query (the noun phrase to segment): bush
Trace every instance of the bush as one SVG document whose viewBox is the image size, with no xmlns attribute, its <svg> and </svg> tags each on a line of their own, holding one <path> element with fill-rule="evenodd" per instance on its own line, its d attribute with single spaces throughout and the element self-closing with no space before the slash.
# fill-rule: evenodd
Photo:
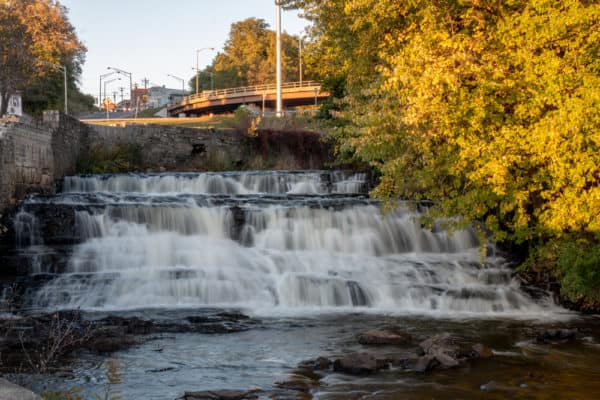
<svg viewBox="0 0 600 400">
<path fill-rule="evenodd" d="M 558 263 L 559 269 L 562 275 L 561 285 L 561 295 L 570 301 L 580 303 L 600 302 L 600 244 L 593 240 L 583 239 L 572 240 L 562 245 L 559 250 Z"/>
<path fill-rule="evenodd" d="M 97 174 L 106 173 L 115 173 L 130 172 L 143 169 L 143 157 L 141 147 L 136 144 L 119 144 L 112 148 L 107 148 L 103 146 L 98 146 L 90 148 L 87 157 L 79 160 L 78 167 L 78 172 L 83 173 Z"/>
</svg>

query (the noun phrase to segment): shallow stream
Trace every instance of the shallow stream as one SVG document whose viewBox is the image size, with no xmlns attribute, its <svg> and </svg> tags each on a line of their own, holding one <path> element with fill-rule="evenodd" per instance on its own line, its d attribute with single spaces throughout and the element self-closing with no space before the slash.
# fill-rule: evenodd
<svg viewBox="0 0 600 400">
<path fill-rule="evenodd" d="M 534 298 L 520 287 L 506 261 L 489 246 L 487 259 L 481 261 L 479 240 L 470 229 L 446 233 L 440 220 L 432 229 L 423 228 L 417 218 L 428 208 L 423 204 L 400 203 L 395 210 L 382 214 L 377 203 L 369 199 L 367 176 L 340 171 L 250 172 L 183 174 L 135 174 L 67 177 L 59 195 L 28 198 L 17 216 L 18 253 L 27 261 L 35 284 L 25 295 L 25 306 L 30 310 L 80 309 L 90 319 L 107 315 L 136 316 L 153 320 L 181 320 L 213 308 L 239 310 L 259 321 L 248 331 L 226 334 L 177 333 L 154 336 L 141 344 L 105 357 L 84 353 L 77 358 L 73 375 L 44 377 L 20 376 L 15 378 L 38 391 L 44 388 L 78 388 L 89 398 L 117 389 L 125 399 L 175 399 L 188 390 L 273 388 L 276 382 L 288 380 L 300 361 L 324 355 L 332 358 L 353 351 L 367 351 L 375 355 L 414 354 L 418 341 L 445 331 L 467 343 L 481 342 L 494 349 L 494 358 L 474 361 L 464 367 L 421 374 L 392 369 L 365 378 L 330 372 L 310 392 L 315 399 L 467 398 L 580 399 L 600 398 L 600 321 L 564 311 L 541 292 Z M 416 342 L 401 348 L 359 346 L 355 336 L 366 330 L 398 326 L 412 334 Z M 577 327 L 579 340 L 571 344 L 539 345 L 531 340 L 546 326 Z"/>
</svg>

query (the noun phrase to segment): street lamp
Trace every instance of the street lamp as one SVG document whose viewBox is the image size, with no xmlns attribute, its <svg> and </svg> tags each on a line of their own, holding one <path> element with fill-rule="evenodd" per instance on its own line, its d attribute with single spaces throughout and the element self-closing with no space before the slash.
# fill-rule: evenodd
<svg viewBox="0 0 600 400">
<path fill-rule="evenodd" d="M 274 0 L 277 7 L 276 24 L 276 116 L 281 118 L 282 114 L 282 82 L 281 59 L 281 0 Z"/>
<path fill-rule="evenodd" d="M 99 80 L 99 91 L 98 102 L 98 106 L 100 109 L 102 102 L 102 80 L 107 77 L 111 75 L 116 74 L 116 72 L 111 72 L 104 74 L 100 75 Z"/>
<path fill-rule="evenodd" d="M 303 79 L 303 74 L 302 55 L 302 50 L 303 38 L 301 35 L 299 38 L 299 48 L 299 79 L 300 87 L 302 87 Z"/>
<path fill-rule="evenodd" d="M 182 98 L 185 94 L 184 86 L 185 82 L 185 79 L 175 76 L 171 74 L 168 74 L 166 75 L 180 81 L 182 85 Z"/>
<path fill-rule="evenodd" d="M 196 89 L 195 93 L 197 94 L 199 91 L 199 53 L 204 50 L 210 50 L 214 51 L 215 49 L 212 47 L 207 47 L 205 48 L 197 49 L 196 52 Z"/>
<path fill-rule="evenodd" d="M 119 80 L 121 80 L 121 78 L 115 78 L 108 80 L 104 81 L 104 93 L 106 96 L 106 85 L 109 83 Z M 108 105 L 106 105 L 106 119 L 108 120 L 109 118 L 109 114 Z"/>
<path fill-rule="evenodd" d="M 129 77 L 130 83 L 130 103 L 134 102 L 133 101 L 133 94 L 132 77 L 132 73 L 123 70 L 115 67 L 110 67 L 110 66 L 106 68 L 110 70 L 116 71 L 116 73 L 123 74 Z"/>
<path fill-rule="evenodd" d="M 214 72 L 210 71 L 212 72 L 209 72 L 211 81 L 210 82 L 211 93 L 212 92 L 214 92 Z M 196 67 L 191 67 L 192 70 L 197 71 L 196 73 L 199 74 L 199 72 Z"/>
</svg>

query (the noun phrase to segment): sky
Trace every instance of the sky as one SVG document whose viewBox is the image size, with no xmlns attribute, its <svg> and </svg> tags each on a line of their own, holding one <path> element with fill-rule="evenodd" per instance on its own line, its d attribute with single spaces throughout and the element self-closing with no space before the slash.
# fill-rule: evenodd
<svg viewBox="0 0 600 400">
<path fill-rule="evenodd" d="M 95 97 L 99 95 L 100 75 L 108 73 L 107 67 L 114 67 L 132 73 L 133 82 L 141 86 L 144 78 L 149 80 L 148 86 L 163 86 L 180 89 L 182 83 L 167 74 L 186 79 L 186 83 L 193 75 L 196 62 L 196 50 L 213 47 L 215 51 L 201 50 L 199 54 L 200 70 L 209 64 L 227 39 L 231 24 L 250 17 L 263 18 L 274 31 L 276 23 L 276 8 L 274 0 L 101 0 L 59 0 L 67 8 L 69 20 L 75 28 L 79 38 L 88 49 L 80 81 L 80 87 L 82 91 Z M 294 35 L 302 33 L 308 22 L 298 17 L 298 11 L 282 11 L 282 30 Z M 107 92 L 118 91 L 121 86 L 128 94 L 129 79 L 124 77 L 121 81 L 115 81 L 107 85 Z"/>
</svg>

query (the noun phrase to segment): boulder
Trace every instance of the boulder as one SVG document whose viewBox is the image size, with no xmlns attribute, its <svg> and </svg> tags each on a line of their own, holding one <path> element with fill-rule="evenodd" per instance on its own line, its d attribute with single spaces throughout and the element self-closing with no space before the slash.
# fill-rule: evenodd
<svg viewBox="0 0 600 400">
<path fill-rule="evenodd" d="M 411 371 L 424 373 L 429 371 L 440 365 L 439 361 L 434 356 L 426 355 L 421 357 L 413 359 L 404 360 L 401 366 L 403 368 Z"/>
<path fill-rule="evenodd" d="M 358 340 L 359 343 L 365 345 L 405 345 L 410 343 L 412 339 L 411 335 L 408 333 L 398 329 L 387 329 L 385 330 L 370 330 L 363 333 L 359 335 Z"/>
<path fill-rule="evenodd" d="M 421 342 L 419 346 L 423 354 L 429 354 L 433 352 L 442 352 L 450 355 L 454 355 L 458 354 L 459 347 L 454 340 L 449 334 L 445 333 L 433 336 Z"/>
<path fill-rule="evenodd" d="M 29 390 L 12 383 L 4 379 L 0 378 L 0 400 L 41 400 L 41 397 L 35 393 Z"/>
<path fill-rule="evenodd" d="M 554 329 L 547 329 L 536 336 L 536 342 L 542 344 L 555 344 L 564 343 L 575 340 L 577 336 L 578 330 L 575 328 L 571 329 L 565 328 L 556 328 Z"/>
<path fill-rule="evenodd" d="M 455 340 L 449 334 L 445 333 L 443 334 L 439 334 L 427 339 L 419 344 L 422 355 L 427 356 L 434 357 L 441 366 L 447 368 L 455 367 L 460 364 L 458 360 L 460 349 Z"/>
<path fill-rule="evenodd" d="M 258 399 L 259 390 L 246 391 L 232 390 L 215 390 L 212 391 L 185 392 L 184 396 L 180 399 L 185 400 L 245 400 Z"/>
<path fill-rule="evenodd" d="M 376 359 L 371 355 L 367 353 L 352 353 L 335 360 L 333 363 L 333 370 L 337 372 L 342 372 L 354 375 L 367 375 L 386 368 L 387 364 Z"/>
<path fill-rule="evenodd" d="M 472 346 L 472 352 L 474 356 L 474 358 L 488 358 L 493 357 L 493 353 L 492 349 L 480 343 L 478 343 Z"/>
</svg>

